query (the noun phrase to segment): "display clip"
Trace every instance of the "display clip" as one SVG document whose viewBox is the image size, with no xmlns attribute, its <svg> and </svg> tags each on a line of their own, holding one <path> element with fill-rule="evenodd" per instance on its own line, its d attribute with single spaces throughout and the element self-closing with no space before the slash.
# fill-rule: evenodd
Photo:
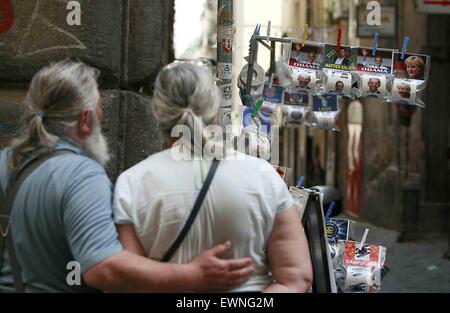
<svg viewBox="0 0 450 313">
<path fill-rule="evenodd" d="M 377 52 L 378 46 L 379 37 L 379 33 L 377 32 L 375 35 L 373 48 L 372 50 L 372 54 L 375 58 Z"/>
<path fill-rule="evenodd" d="M 301 189 L 304 183 L 305 179 L 304 175 L 303 177 L 302 175 L 300 179 L 298 182 L 296 187 L 299 189 Z"/>
<path fill-rule="evenodd" d="M 309 25 L 307 24 L 305 24 L 305 28 L 304 29 L 302 41 L 301 45 L 302 49 L 306 44 L 307 39 L 308 37 L 308 33 Z"/>
<path fill-rule="evenodd" d="M 338 53 L 341 48 L 342 32 L 342 28 L 339 28 L 338 33 L 338 35 L 337 44 L 336 50 Z"/>
<path fill-rule="evenodd" d="M 404 40 L 404 42 L 402 50 L 401 60 L 404 61 L 406 56 L 406 53 L 409 45 L 410 39 L 410 37 L 406 36 Z"/>
</svg>

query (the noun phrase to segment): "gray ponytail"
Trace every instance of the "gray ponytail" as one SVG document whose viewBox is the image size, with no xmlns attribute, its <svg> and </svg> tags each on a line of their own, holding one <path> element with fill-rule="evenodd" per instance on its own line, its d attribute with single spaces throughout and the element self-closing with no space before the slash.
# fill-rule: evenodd
<svg viewBox="0 0 450 313">
<path fill-rule="evenodd" d="M 192 136 L 198 133 L 201 128 L 201 138 L 196 138 L 193 136 L 193 144 L 190 148 L 197 147 L 202 149 L 209 137 L 204 130 L 204 125 L 210 125 L 216 121 L 218 109 L 220 105 L 221 98 L 217 87 L 215 84 L 211 74 L 205 69 L 197 65 L 182 63 L 176 63 L 168 66 L 161 71 L 156 80 L 152 106 L 153 113 L 160 125 L 165 135 L 170 136 L 172 129 L 178 125 L 185 125 L 190 128 Z"/>
<path fill-rule="evenodd" d="M 82 63 L 65 60 L 44 68 L 35 75 L 32 81 L 24 103 L 24 123 L 21 135 L 12 142 L 11 149 L 12 153 L 9 165 L 9 170 L 14 170 L 31 154 L 37 152 L 47 152 L 52 150 L 58 142 L 61 136 L 68 135 L 68 130 L 77 127 L 80 113 L 84 109 L 95 110 L 96 105 L 99 97 L 94 69 L 87 66 Z"/>
</svg>

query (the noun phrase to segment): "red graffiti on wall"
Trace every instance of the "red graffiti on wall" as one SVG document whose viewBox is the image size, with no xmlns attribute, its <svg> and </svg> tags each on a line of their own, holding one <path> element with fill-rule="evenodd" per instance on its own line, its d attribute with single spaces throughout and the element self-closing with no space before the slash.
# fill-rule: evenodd
<svg viewBox="0 0 450 313">
<path fill-rule="evenodd" d="M 348 158 L 349 164 L 347 174 L 347 191 L 346 193 L 347 201 L 346 205 L 347 209 L 347 213 L 354 217 L 361 217 L 362 201 L 362 192 L 361 188 L 362 178 L 362 148 L 361 139 L 362 141 L 361 130 L 362 130 L 360 125 L 355 126 L 353 125 L 349 125 L 349 153 Z"/>
<path fill-rule="evenodd" d="M 0 0 L 0 33 L 5 32 L 6 32 L 13 26 L 15 19 L 14 13 L 12 5 L 9 0 Z"/>
</svg>

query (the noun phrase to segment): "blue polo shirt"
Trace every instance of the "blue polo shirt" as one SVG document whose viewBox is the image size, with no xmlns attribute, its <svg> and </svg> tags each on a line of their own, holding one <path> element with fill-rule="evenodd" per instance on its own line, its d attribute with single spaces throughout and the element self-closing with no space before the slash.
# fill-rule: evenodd
<svg viewBox="0 0 450 313">
<path fill-rule="evenodd" d="M 66 138 L 57 145 L 56 150 L 64 149 L 72 151 L 72 153 L 56 157 L 47 161 L 41 165 L 25 180 L 16 197 L 11 216 L 11 229 L 14 236 L 17 255 L 21 267 L 23 279 L 27 292 L 89 292 L 94 291 L 82 281 L 81 286 L 68 286 L 66 279 L 73 268 L 67 269 L 68 262 L 79 262 L 82 274 L 104 260 L 119 253 L 122 249 L 112 217 L 112 185 L 101 165 L 86 155 L 79 146 Z M 0 291 L 14 291 L 8 257 L 5 250 L 4 265 L 0 275 Z M 7 161 L 11 151 L 8 149 L 0 152 L 0 180 L 2 188 L 8 189 Z"/>
</svg>

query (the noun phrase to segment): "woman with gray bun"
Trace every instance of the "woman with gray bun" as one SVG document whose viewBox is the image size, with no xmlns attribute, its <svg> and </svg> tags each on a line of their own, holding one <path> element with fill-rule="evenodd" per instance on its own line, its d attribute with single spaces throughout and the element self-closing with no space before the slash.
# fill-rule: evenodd
<svg viewBox="0 0 450 313">
<path fill-rule="evenodd" d="M 120 175 L 116 185 L 114 204 L 116 222 L 118 226 L 120 239 L 126 250 L 157 260 L 161 260 L 185 224 L 211 165 L 211 158 L 204 155 L 203 148 L 211 142 L 207 132 L 202 129 L 215 124 L 220 103 L 220 96 L 211 74 L 202 67 L 184 63 L 176 63 L 165 67 L 157 77 L 152 104 L 152 111 L 167 140 L 167 149 L 148 158 Z M 187 263 L 204 250 L 224 242 L 231 246 L 224 258 L 250 257 L 253 261 L 255 271 L 251 278 L 236 289 L 225 290 L 231 292 L 308 292 L 312 282 L 312 269 L 307 240 L 299 218 L 297 208 L 283 180 L 268 162 L 231 150 L 226 150 L 226 157 L 222 159 L 197 216 L 185 238 L 170 260 L 174 263 Z M 181 147 L 189 152 L 189 158 L 177 158 Z M 219 150 L 225 145 L 215 142 Z M 185 130 L 179 140 L 180 130 Z M 186 135 L 186 131 L 194 136 Z"/>
</svg>

